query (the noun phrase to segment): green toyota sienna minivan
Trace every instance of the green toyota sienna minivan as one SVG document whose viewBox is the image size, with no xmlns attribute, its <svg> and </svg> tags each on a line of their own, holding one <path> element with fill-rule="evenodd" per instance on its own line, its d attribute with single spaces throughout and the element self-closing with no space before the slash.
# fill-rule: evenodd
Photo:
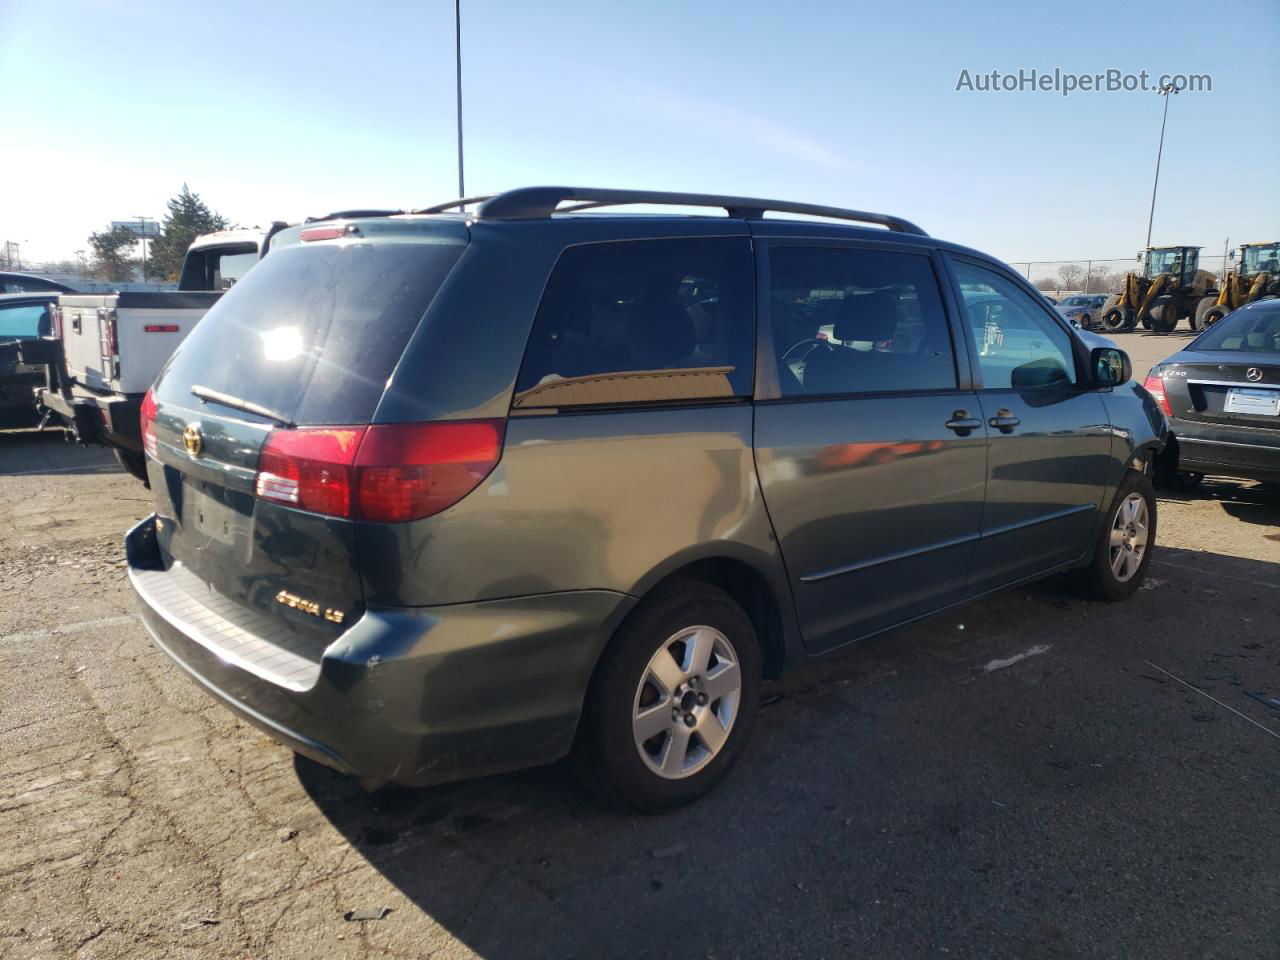
<svg viewBox="0 0 1280 960">
<path fill-rule="evenodd" d="M 1072 569 L 1095 597 L 1121 600 L 1141 585 L 1156 541 L 1156 505 L 1147 476 L 1166 434 L 1163 416 L 1111 342 L 1071 328 L 1021 277 L 993 258 L 941 241 L 895 216 L 760 199 L 574 188 L 531 188 L 410 212 L 356 212 L 312 220 L 276 236 L 271 253 L 224 296 L 175 353 L 144 402 L 142 427 L 155 512 L 127 537 L 130 577 L 153 640 L 216 699 L 293 750 L 371 783 L 420 785 L 553 761 L 572 752 L 591 779 L 619 800 L 645 811 L 667 810 L 702 795 L 726 774 L 747 742 L 762 683 L 798 661 L 1035 577 Z M 717 215 L 608 212 L 608 207 L 718 209 Z"/>
</svg>

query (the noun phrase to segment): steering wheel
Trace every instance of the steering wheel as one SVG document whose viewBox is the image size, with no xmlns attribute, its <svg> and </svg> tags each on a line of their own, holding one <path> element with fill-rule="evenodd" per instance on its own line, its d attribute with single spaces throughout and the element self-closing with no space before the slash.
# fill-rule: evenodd
<svg viewBox="0 0 1280 960">
<path fill-rule="evenodd" d="M 795 352 L 801 348 L 806 346 L 810 347 L 810 352 L 818 347 L 824 347 L 829 350 L 833 349 L 833 345 L 827 340 L 814 337 L 816 338 L 807 338 L 794 344 L 784 352 L 779 361 L 786 364 Z M 807 359 L 808 353 L 806 353 L 803 359 Z"/>
</svg>

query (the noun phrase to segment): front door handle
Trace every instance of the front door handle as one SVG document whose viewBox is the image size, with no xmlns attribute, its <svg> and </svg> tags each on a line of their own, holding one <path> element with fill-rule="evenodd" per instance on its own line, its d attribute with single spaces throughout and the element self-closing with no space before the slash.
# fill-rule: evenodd
<svg viewBox="0 0 1280 960">
<path fill-rule="evenodd" d="M 995 415 L 989 419 L 988 423 L 993 428 L 999 429 L 1002 433 L 1009 434 L 1021 423 L 1020 419 L 1012 414 L 1012 411 L 1006 408 L 1001 408 Z"/>
<path fill-rule="evenodd" d="M 962 437 L 969 435 L 971 431 L 981 428 L 983 422 L 979 419 L 970 417 L 966 410 L 957 410 L 953 412 L 952 418 L 944 425 Z"/>
</svg>

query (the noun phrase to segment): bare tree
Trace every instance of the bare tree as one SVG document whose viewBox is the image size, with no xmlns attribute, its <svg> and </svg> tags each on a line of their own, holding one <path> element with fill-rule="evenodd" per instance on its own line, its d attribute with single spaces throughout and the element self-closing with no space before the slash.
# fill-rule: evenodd
<svg viewBox="0 0 1280 960">
<path fill-rule="evenodd" d="M 1060 289 L 1072 290 L 1078 289 L 1080 281 L 1083 279 L 1084 271 L 1078 264 L 1068 263 L 1058 268 L 1058 276 L 1060 283 Z"/>
<path fill-rule="evenodd" d="M 1048 291 L 1056 289 L 1058 286 L 1057 282 L 1051 277 L 1041 277 L 1033 282 L 1033 286 L 1042 291 Z"/>
</svg>

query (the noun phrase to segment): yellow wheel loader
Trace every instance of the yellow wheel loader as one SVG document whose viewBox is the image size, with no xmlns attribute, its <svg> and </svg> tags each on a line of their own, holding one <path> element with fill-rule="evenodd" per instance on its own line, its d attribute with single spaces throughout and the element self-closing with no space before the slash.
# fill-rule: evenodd
<svg viewBox="0 0 1280 960">
<path fill-rule="evenodd" d="M 1203 330 L 1233 310 L 1257 300 L 1280 297 L 1280 242 L 1242 244 L 1239 249 L 1238 269 L 1228 271 L 1221 290 L 1209 291 L 1200 300 L 1193 318 L 1194 329 Z M 1236 251 L 1232 251 L 1231 260 L 1237 261 Z"/>
<path fill-rule="evenodd" d="M 1109 332 L 1130 331 L 1140 324 L 1158 332 L 1171 332 L 1184 316 L 1193 326 L 1196 308 L 1210 292 L 1217 295 L 1212 275 L 1198 269 L 1199 246 L 1172 246 L 1148 249 L 1139 253 L 1137 258 L 1142 264 L 1141 271 L 1127 273 L 1120 293 L 1112 295 L 1104 305 L 1101 318 L 1103 328 Z"/>
</svg>

